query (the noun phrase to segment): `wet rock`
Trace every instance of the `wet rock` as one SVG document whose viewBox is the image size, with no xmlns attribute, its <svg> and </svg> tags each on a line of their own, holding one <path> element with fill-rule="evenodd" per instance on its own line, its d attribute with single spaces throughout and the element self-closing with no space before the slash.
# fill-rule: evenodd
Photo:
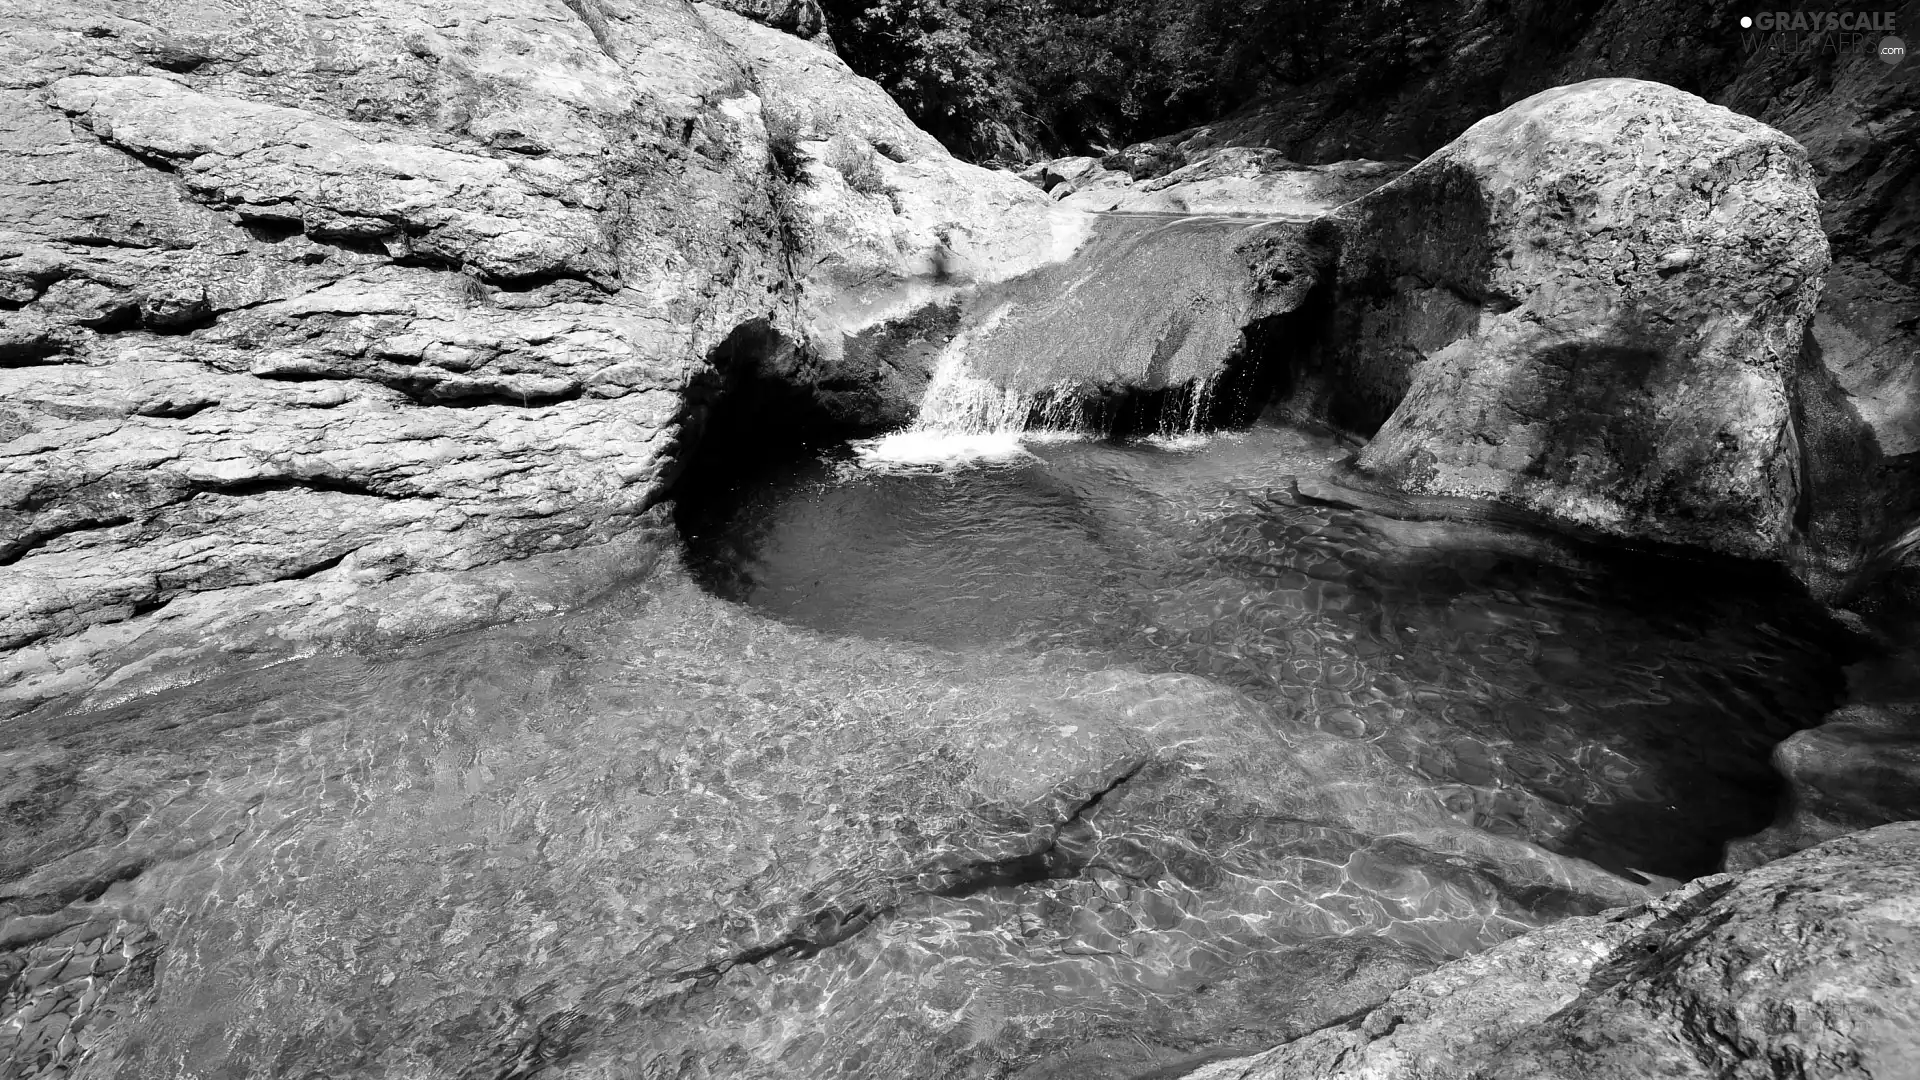
<svg viewBox="0 0 1920 1080">
<path fill-rule="evenodd" d="M 1920 962 L 1913 897 L 1920 888 L 1920 823 L 1900 823 L 1834 840 L 1742 876 L 1705 878 L 1647 905 L 1556 924 L 1417 978 L 1354 1026 L 1324 1030 L 1262 1055 L 1210 1065 L 1187 1074 L 1194 1080 L 1306 1080 L 1312 1078 L 1618 1077 L 1788 1075 L 1814 1077 L 1903 1076 L 1920 1056 Z"/>
<path fill-rule="evenodd" d="M 1819 727 L 1797 732 L 1774 750 L 1773 763 L 1788 785 L 1790 804 L 1782 820 L 1756 836 L 1729 844 L 1728 870 L 1747 869 L 1850 832 L 1892 822 L 1920 819 L 1920 704 L 1910 703 L 1851 704 L 1830 715 Z"/>
<path fill-rule="evenodd" d="M 1801 147 L 1771 128 L 1668 86 L 1629 80 L 1596 80 L 1540 93 L 1482 122 L 1391 184 L 1336 211 L 1328 220 L 1341 248 L 1323 406 L 1336 420 L 1375 434 L 1357 462 L 1362 470 L 1412 493 L 1501 499 L 1606 533 L 1697 545 L 1747 557 L 1786 558 L 1803 483 L 1794 425 L 1796 364 L 1828 260 L 1816 197 Z"/>
</svg>

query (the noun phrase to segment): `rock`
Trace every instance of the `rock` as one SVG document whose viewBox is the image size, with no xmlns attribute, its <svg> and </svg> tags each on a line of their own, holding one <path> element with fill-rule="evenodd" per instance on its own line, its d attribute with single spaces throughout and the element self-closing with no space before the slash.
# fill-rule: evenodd
<svg viewBox="0 0 1920 1080">
<path fill-rule="evenodd" d="M 1800 146 L 1771 128 L 1668 86 L 1630 80 L 1595 80 L 1540 93 L 1480 123 L 1389 185 L 1342 207 L 1325 220 L 1340 252 L 1321 393 L 1332 418 L 1374 435 L 1357 462 L 1362 470 L 1412 493 L 1502 499 L 1603 533 L 1700 546 L 1742 556 L 1785 559 L 1804 482 L 1794 423 L 1796 363 L 1828 260 L 1815 194 Z"/>
<path fill-rule="evenodd" d="M 1090 230 L 1086 215 L 1058 208 L 1014 174 L 957 161 L 934 138 L 917 128 L 886 93 L 829 52 L 716 8 L 696 5 L 714 31 L 732 45 L 752 70 L 785 181 L 775 189 L 791 224 L 792 260 L 805 268 L 793 320 L 804 328 L 808 349 L 779 352 L 762 368 L 768 377 L 792 384 L 834 387 L 818 401 L 836 419 L 897 423 L 912 419 L 932 365 L 863 346 L 856 338 L 894 335 L 892 324 L 924 320 L 927 306 L 950 303 L 967 287 L 1007 279 L 1070 255 Z"/>
<path fill-rule="evenodd" d="M 1403 167 L 1374 161 L 1345 161 L 1315 166 L 1298 165 L 1272 150 L 1231 147 L 1201 154 L 1185 166 L 1136 179 L 1125 171 L 1109 168 L 1092 157 L 1067 157 L 1034 165 L 1020 175 L 1068 207 L 1095 212 L 1123 212 L 1169 214 L 1228 214 L 1306 218 L 1323 214 L 1336 206 L 1380 186 L 1402 171 Z"/>
<path fill-rule="evenodd" d="M 36 0 L 0 14 L 0 402 L 0 717 L 88 691 L 123 695 L 317 647 L 469 627 L 575 604 L 651 566 L 660 546 L 654 511 L 699 442 L 714 396 L 754 374 L 796 385 L 794 408 L 828 409 L 841 421 L 884 422 L 917 400 L 917 387 L 869 356 L 844 357 L 839 335 L 904 295 L 1026 269 L 1072 247 L 1072 218 L 1012 176 L 959 164 L 825 49 L 794 36 L 819 23 L 811 2 L 745 5 L 768 24 L 675 0 L 462 0 L 432 13 L 387 0 L 354 8 L 303 0 L 262 17 L 216 0 L 167 7 Z M 827 152 L 854 139 L 890 194 L 852 191 Z M 783 174 L 780 126 L 798 111 L 812 127 Z M 861 387 L 808 400 L 813 384 Z"/>
<path fill-rule="evenodd" d="M 1737 878 L 1709 877 L 1643 906 L 1556 923 L 1414 979 L 1354 1026 L 1329 1028 L 1257 1056 L 1212 1064 L 1187 1074 L 1191 1080 L 1280 1080 L 1502 1078 L 1608 1078 L 1760 1076 L 1833 1077 L 1908 1076 L 1920 1055 L 1920 907 L 1920 823 L 1907 821 L 1836 839 Z"/>
<path fill-rule="evenodd" d="M 1920 819 L 1920 703 L 1861 703 L 1846 706 L 1828 717 L 1820 726 L 1798 732 L 1781 743 L 1772 756 L 1776 768 L 1788 784 L 1790 803 L 1782 820 L 1756 836 L 1730 844 L 1727 865 L 1730 870 L 1747 869 L 1851 832 L 1891 822 Z"/>
<path fill-rule="evenodd" d="M 1136 174 L 1158 176 L 1230 146 L 1270 148 L 1305 164 L 1358 157 L 1415 159 L 1433 152 L 1481 119 L 1548 87 L 1599 77 L 1635 77 L 1680 87 L 1776 127 L 1806 148 L 1834 258 L 1811 326 L 1813 347 L 1803 359 L 1799 438 L 1806 451 L 1806 549 L 1796 557 L 1801 575 L 1827 594 L 1906 587 L 1874 581 L 1871 554 L 1920 520 L 1920 485 L 1914 478 L 1920 441 L 1920 283 L 1911 226 L 1916 191 L 1906 149 L 1920 136 L 1920 83 L 1911 60 L 1890 68 L 1877 54 L 1878 35 L 1742 29 L 1723 7 L 1701 0 L 1612 0 L 1570 8 L 1547 4 L 1491 5 L 1460 0 L 1345 28 L 1366 37 L 1315 73 L 1214 122 L 1127 149 Z M 1871 13 L 1895 26 L 1920 26 L 1920 4 L 1909 2 Z"/>
<path fill-rule="evenodd" d="M 878 310 L 900 310 L 899 296 L 1012 277 L 1068 255 L 1086 234 L 1085 215 L 1060 212 L 1014 174 L 957 161 L 932 137 L 917 128 L 879 86 L 854 74 L 837 56 L 715 8 L 696 4 L 714 31 L 736 48 L 753 71 L 765 113 L 787 141 L 795 180 L 786 190 L 811 270 L 806 281 L 820 326 L 853 329 L 873 324 Z"/>
</svg>

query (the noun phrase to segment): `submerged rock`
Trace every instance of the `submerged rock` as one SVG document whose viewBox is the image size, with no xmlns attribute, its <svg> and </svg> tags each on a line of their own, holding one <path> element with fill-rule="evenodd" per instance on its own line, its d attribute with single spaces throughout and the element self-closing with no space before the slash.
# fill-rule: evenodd
<svg viewBox="0 0 1920 1080">
<path fill-rule="evenodd" d="M 1362 469 L 1413 493 L 1502 499 L 1610 534 L 1696 545 L 1744 556 L 1781 559 L 1788 550 L 1805 481 L 1794 419 L 1796 364 L 1829 257 L 1804 152 L 1791 139 L 1760 123 L 1665 85 L 1625 80 L 1596 80 L 1540 93 L 1480 123 L 1389 185 L 1338 210 L 1327 219 L 1339 248 L 1334 317 L 1318 389 L 1335 420 L 1376 433 L 1357 461 Z"/>
<path fill-rule="evenodd" d="M 1395 1080 L 1463 1078 L 1582 1078 L 1781 1076 L 1816 1078 L 1909 1076 L 1920 1051 L 1920 824 L 1907 821 L 1834 840 L 1740 877 L 1707 877 L 1651 903 L 1597 916 L 1570 919 L 1417 977 L 1354 1025 L 1326 1029 L 1258 1056 L 1217 1063 L 1187 1074 L 1191 1080 Z"/>
</svg>

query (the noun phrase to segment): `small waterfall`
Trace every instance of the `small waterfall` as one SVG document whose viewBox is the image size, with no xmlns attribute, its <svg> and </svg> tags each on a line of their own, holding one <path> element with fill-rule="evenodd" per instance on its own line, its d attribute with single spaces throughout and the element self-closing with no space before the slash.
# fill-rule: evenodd
<svg viewBox="0 0 1920 1080">
<path fill-rule="evenodd" d="M 968 436 L 1017 436 L 1026 429 L 1030 409 L 1028 395 L 974 375 L 967 362 L 968 342 L 975 337 L 989 334 L 1011 308 L 1004 304 L 983 319 L 979 326 L 956 335 L 943 351 L 922 399 L 918 416 L 909 429 L 910 433 Z"/>
<path fill-rule="evenodd" d="M 970 463 L 1017 460 L 1028 456 L 1020 442 L 1048 433 L 1073 436 L 1082 430 L 1075 391 L 1066 385 L 1034 393 L 1003 386 L 975 374 L 968 361 L 969 343 L 988 335 L 1011 310 L 1011 305 L 1000 305 L 969 330 L 957 334 L 940 355 L 914 422 L 905 431 L 854 444 L 861 462 L 870 467 L 951 467 Z"/>
<path fill-rule="evenodd" d="M 1246 355 L 1245 328 L 1252 314 L 1240 246 L 1251 229 L 1268 226 L 1240 219 L 1106 220 L 1086 247 L 1070 261 L 981 288 L 961 298 L 960 331 L 941 350 L 914 423 L 905 431 L 859 445 L 865 463 L 938 466 L 1028 457 L 1020 444 L 1074 437 L 1142 437 L 1163 446 L 1186 447 L 1205 441 L 1200 434 L 1249 401 L 1249 373 L 1237 365 Z"/>
</svg>

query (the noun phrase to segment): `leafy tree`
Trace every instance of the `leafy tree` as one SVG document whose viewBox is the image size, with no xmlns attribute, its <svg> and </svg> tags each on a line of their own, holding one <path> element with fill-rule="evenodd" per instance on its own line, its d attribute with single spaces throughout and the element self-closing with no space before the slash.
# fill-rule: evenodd
<svg viewBox="0 0 1920 1080">
<path fill-rule="evenodd" d="M 1220 116 L 1263 92 L 1340 73 L 1355 92 L 1395 81 L 1409 68 L 1420 42 L 1431 39 L 1448 6 L 1390 0 L 822 0 L 847 62 L 891 92 L 914 120 L 957 153 L 976 158 L 1108 148 L 1171 132 Z"/>
</svg>

